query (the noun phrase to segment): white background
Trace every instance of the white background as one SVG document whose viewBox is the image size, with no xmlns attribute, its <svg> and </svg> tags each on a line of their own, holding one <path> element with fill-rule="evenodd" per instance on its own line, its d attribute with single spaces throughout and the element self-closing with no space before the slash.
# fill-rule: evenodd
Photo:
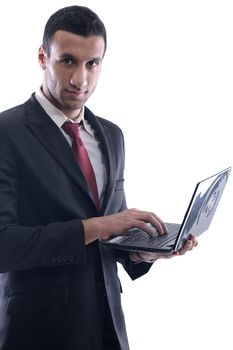
<svg viewBox="0 0 233 350">
<path fill-rule="evenodd" d="M 233 83 L 233 19 L 232 1 L 220 0 L 147 0 L 141 1 L 131 0 L 93 0 L 83 1 L 78 4 L 89 6 L 97 12 L 106 25 L 108 34 L 108 47 L 98 88 L 88 104 L 95 113 L 117 123 L 124 131 L 126 146 L 126 165 L 125 178 L 128 206 L 154 211 L 166 221 L 181 221 L 196 182 L 232 164 L 232 129 L 230 125 L 233 109 L 232 103 Z M 232 227 L 231 223 L 233 182 L 230 178 L 211 227 L 199 240 L 199 247 L 185 256 L 155 263 L 149 273 L 133 283 L 120 266 L 119 271 L 124 291 L 122 298 L 130 342 L 132 350 L 156 349 L 165 350 L 171 349 L 188 350 L 213 348 L 228 350 L 233 350 L 232 325 L 233 321 L 232 252 Z M 0 16 L 1 57 L 0 62 L 0 107 L 1 111 L 26 100 L 41 82 L 41 72 L 37 62 L 37 51 L 41 42 L 44 25 L 49 16 L 60 7 L 75 4 L 69 1 L 57 1 L 39 2 L 22 0 L 4 2 L 1 7 Z"/>
</svg>

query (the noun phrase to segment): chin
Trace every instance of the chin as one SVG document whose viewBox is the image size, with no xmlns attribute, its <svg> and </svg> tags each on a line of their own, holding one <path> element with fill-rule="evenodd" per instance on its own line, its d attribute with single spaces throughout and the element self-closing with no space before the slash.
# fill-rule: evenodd
<svg viewBox="0 0 233 350">
<path fill-rule="evenodd" d="M 77 103 L 77 100 L 76 103 L 64 103 L 63 106 L 64 110 L 71 111 L 73 111 L 81 109 L 84 105 L 86 101 L 84 103 L 84 101 Z"/>
</svg>

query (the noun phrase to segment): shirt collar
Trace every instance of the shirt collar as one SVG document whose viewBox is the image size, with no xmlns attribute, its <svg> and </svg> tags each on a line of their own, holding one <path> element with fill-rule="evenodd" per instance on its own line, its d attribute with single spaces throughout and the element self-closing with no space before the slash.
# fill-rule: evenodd
<svg viewBox="0 0 233 350">
<path fill-rule="evenodd" d="M 68 120 L 74 123 L 80 124 L 82 122 L 83 127 L 90 135 L 94 136 L 91 128 L 89 124 L 85 118 L 84 119 L 85 110 L 85 106 L 83 106 L 77 118 L 78 119 L 72 120 L 69 118 L 62 112 L 51 103 L 45 96 L 42 91 L 42 88 L 40 88 L 36 91 L 35 96 L 38 102 L 53 121 L 60 129 L 66 120 L 67 121 Z"/>
</svg>

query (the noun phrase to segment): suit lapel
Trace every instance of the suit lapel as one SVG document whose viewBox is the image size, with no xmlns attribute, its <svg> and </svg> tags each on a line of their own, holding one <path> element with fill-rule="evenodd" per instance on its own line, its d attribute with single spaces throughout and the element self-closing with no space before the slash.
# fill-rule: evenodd
<svg viewBox="0 0 233 350">
<path fill-rule="evenodd" d="M 51 155 L 51 156 L 57 160 L 67 173 L 72 179 L 86 195 L 90 198 L 93 204 L 90 192 L 82 172 L 76 160 L 72 150 L 70 146 L 64 136 L 56 125 L 52 120 L 45 112 L 38 102 L 33 95 L 25 104 L 26 109 L 28 116 L 28 120 L 27 125 L 38 140 Z"/>
<path fill-rule="evenodd" d="M 88 108 L 85 108 L 85 117 L 95 130 L 97 138 L 100 140 L 101 146 L 105 157 L 108 177 L 108 180 L 106 189 L 102 206 L 101 212 L 103 215 L 106 210 L 110 197 L 115 187 L 116 162 L 114 146 L 112 138 L 108 129 L 105 125 L 100 122 Z"/>
</svg>

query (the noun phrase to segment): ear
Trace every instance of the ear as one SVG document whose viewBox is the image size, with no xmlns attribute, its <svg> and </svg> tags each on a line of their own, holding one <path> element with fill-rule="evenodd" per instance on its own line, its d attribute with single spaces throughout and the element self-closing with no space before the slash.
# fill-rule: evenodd
<svg viewBox="0 0 233 350">
<path fill-rule="evenodd" d="M 41 45 L 38 52 L 38 57 L 39 63 L 42 69 L 45 70 L 46 68 L 46 55 L 43 45 Z"/>
</svg>

